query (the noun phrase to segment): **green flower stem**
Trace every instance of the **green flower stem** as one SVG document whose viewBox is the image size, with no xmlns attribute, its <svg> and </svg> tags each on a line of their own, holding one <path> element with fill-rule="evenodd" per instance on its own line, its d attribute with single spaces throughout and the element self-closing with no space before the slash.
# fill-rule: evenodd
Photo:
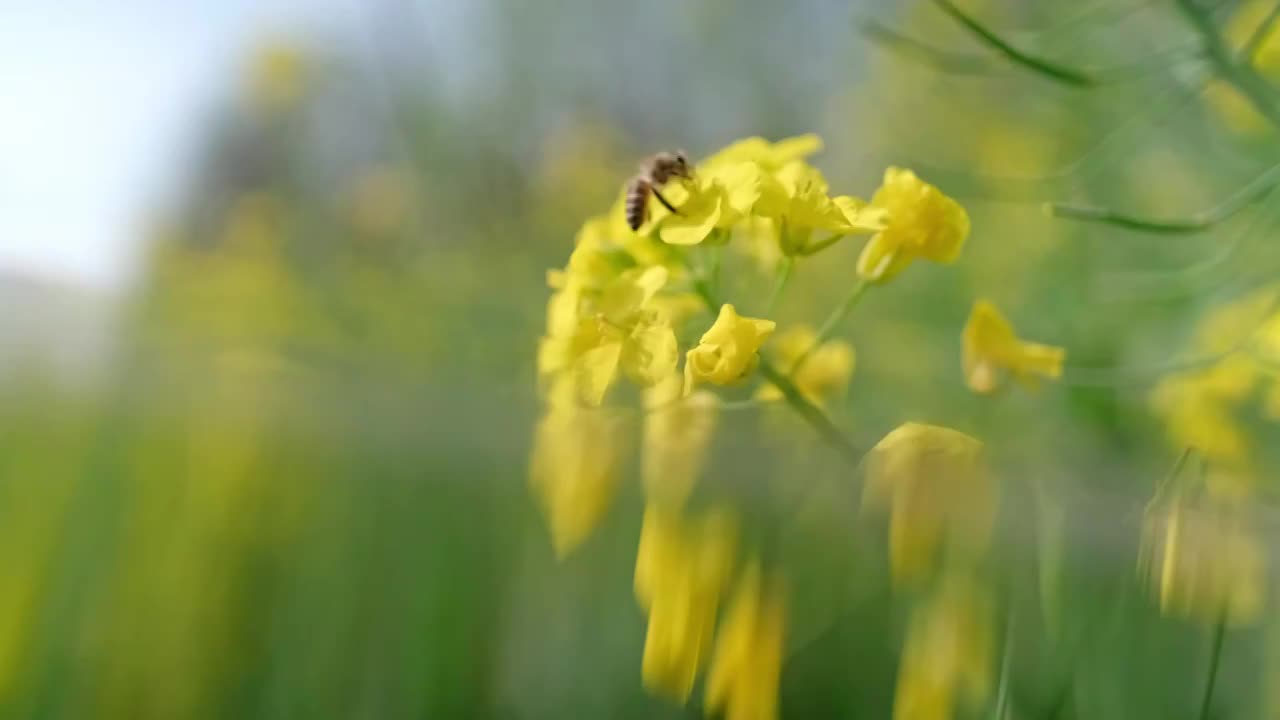
<svg viewBox="0 0 1280 720">
<path fill-rule="evenodd" d="M 1213 631 L 1209 671 L 1205 692 L 1199 716 L 1201 720 L 1209 720 L 1210 712 L 1220 661 L 1226 626 L 1225 612 L 1219 619 Z"/>
<path fill-rule="evenodd" d="M 871 281 L 860 278 L 854 284 L 840 305 L 836 307 L 819 328 L 814 342 L 795 362 L 790 370 L 793 374 L 801 368 L 811 355 L 837 331 L 839 327 L 859 302 L 864 294 L 872 285 Z"/>
<path fill-rule="evenodd" d="M 1014 47 L 994 32 L 966 13 L 950 0 L 934 0 L 935 5 L 993 49 L 1003 55 L 1015 64 L 1059 82 L 1076 87 L 1089 87 L 1096 84 L 1096 80 L 1089 73 L 1034 56 Z"/>
<path fill-rule="evenodd" d="M 795 260 L 794 256 L 787 255 L 781 260 L 778 266 L 774 285 L 766 305 L 765 312 L 766 316 L 772 314 L 785 289 L 789 282 L 794 268 Z"/>
<path fill-rule="evenodd" d="M 780 391 L 784 399 L 793 409 L 800 416 L 853 467 L 857 467 L 861 460 L 861 454 L 858 449 L 840 430 L 822 409 L 810 402 L 799 390 L 789 377 L 774 366 L 765 357 L 760 356 L 758 368 L 760 374 Z M 714 315 L 719 312 L 721 304 L 711 292 L 705 283 L 697 282 L 694 287 L 710 313 Z"/>
<path fill-rule="evenodd" d="M 1280 164 L 1265 171 L 1214 207 L 1183 219 L 1160 220 L 1129 215 L 1108 208 L 1057 203 L 1050 203 L 1045 207 L 1051 215 L 1063 218 L 1102 223 L 1134 230 L 1165 234 L 1184 234 L 1202 231 L 1233 216 L 1245 208 L 1262 200 L 1280 184 Z"/>
<path fill-rule="evenodd" d="M 1250 101 L 1253 106 L 1276 127 L 1280 129 L 1280 105 L 1276 105 L 1276 97 L 1271 87 L 1249 65 L 1239 62 L 1236 55 L 1224 42 L 1209 14 L 1193 0 L 1175 0 L 1176 5 L 1193 29 L 1200 35 L 1205 54 L 1220 77 L 1233 86 Z M 1269 25 L 1275 19 L 1269 19 L 1265 24 Z"/>
</svg>

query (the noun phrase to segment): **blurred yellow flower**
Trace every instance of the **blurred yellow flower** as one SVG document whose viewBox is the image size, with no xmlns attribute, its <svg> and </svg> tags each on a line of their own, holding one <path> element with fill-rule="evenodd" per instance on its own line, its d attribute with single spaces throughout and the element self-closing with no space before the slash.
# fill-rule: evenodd
<svg viewBox="0 0 1280 720">
<path fill-rule="evenodd" d="M 821 406 L 828 400 L 841 395 L 845 390 L 855 367 L 856 355 L 853 347 L 843 340 L 832 340 L 811 351 L 817 338 L 816 332 L 808 325 L 797 325 L 779 336 L 774 344 L 777 359 L 780 366 L 791 372 L 791 378 L 796 387 L 812 403 Z M 761 387 L 755 396 L 759 399 L 772 401 L 782 399 L 782 393 L 770 383 Z M 797 368 L 796 363 L 803 357 L 805 362 Z"/>
<path fill-rule="evenodd" d="M 1033 387 L 1039 377 L 1055 379 L 1061 376 L 1065 352 L 1063 348 L 1024 341 L 1017 337 L 1012 326 L 993 304 L 985 300 L 977 300 L 962 334 L 963 366 L 967 384 L 974 392 L 987 393 L 994 391 L 1000 384 L 1001 371 L 1008 371 L 1026 386 Z"/>
<path fill-rule="evenodd" d="M 547 519 L 554 548 L 560 557 L 566 556 L 584 541 L 605 515 L 615 493 L 620 463 L 625 451 L 624 419 L 608 409 L 584 408 L 577 403 L 575 390 L 565 377 L 552 388 L 548 408 L 536 428 L 530 467 L 530 483 L 540 502 Z"/>
<path fill-rule="evenodd" d="M 1242 136 L 1254 136 L 1266 133 L 1271 127 L 1266 117 L 1262 115 L 1247 97 L 1229 83 L 1219 79 L 1212 79 L 1206 85 L 1202 94 L 1205 103 L 1219 115 L 1229 130 Z"/>
<path fill-rule="evenodd" d="M 759 136 L 744 139 L 731 144 L 700 163 L 701 167 L 712 168 L 722 165 L 746 162 L 754 163 L 767 171 L 774 171 L 791 162 L 803 159 L 821 150 L 823 146 L 823 140 L 816 134 L 807 134 L 788 138 L 772 143 Z"/>
<path fill-rule="evenodd" d="M 758 562 L 752 562 L 743 572 L 733 601 L 720 628 L 706 686 L 705 705 L 708 713 L 722 712 L 725 720 L 771 720 L 778 716 L 778 695 L 785 638 L 786 606 L 783 590 L 779 582 L 765 583 Z"/>
<path fill-rule="evenodd" d="M 638 548 L 635 572 L 635 590 L 639 604 L 648 613 L 649 621 L 642 663 L 642 678 L 648 690 L 681 702 L 687 701 L 699 671 L 706 660 L 713 636 L 720 598 L 733 570 L 733 559 L 737 544 L 737 525 L 726 512 L 712 511 L 700 518 L 689 520 L 682 518 L 679 510 L 652 503 L 646 509 Z"/>
<path fill-rule="evenodd" d="M 675 373 L 646 391 L 641 464 L 642 484 L 650 500 L 671 507 L 680 507 L 688 497 L 701 471 L 718 420 L 718 400 L 712 393 L 698 392 L 686 398 L 682 396 L 682 380 Z"/>
<path fill-rule="evenodd" d="M 895 584 L 908 584 L 927 579 L 936 568 L 940 552 L 947 550 L 967 559 L 984 553 L 989 545 L 998 503 L 998 487 L 986 469 L 982 443 L 969 435 L 945 427 L 908 422 L 886 435 L 867 456 L 864 502 L 871 508 L 888 508 L 890 568 Z"/>
<path fill-rule="evenodd" d="M 774 321 L 739 316 L 732 304 L 724 304 L 714 325 L 701 337 L 699 345 L 687 352 L 685 367 L 685 394 L 691 392 L 696 381 L 706 381 L 721 385 L 731 384 L 742 380 L 754 370 L 759 361 L 758 350 L 776 328 Z"/>
<path fill-rule="evenodd" d="M 1255 363 L 1245 355 L 1238 354 L 1227 357 L 1210 367 L 1191 372 L 1171 375 L 1161 380 L 1151 394 L 1153 406 L 1164 418 L 1171 445 L 1175 447 L 1193 447 L 1204 457 L 1217 463 L 1243 468 L 1250 464 L 1252 442 L 1233 409 L 1250 396 L 1262 377 Z"/>
<path fill-rule="evenodd" d="M 1196 618 L 1208 624 L 1224 621 L 1232 625 L 1246 625 L 1257 621 L 1263 612 L 1266 581 L 1266 555 L 1263 541 L 1244 516 L 1245 502 L 1217 500 L 1205 497 L 1193 503 L 1184 492 L 1173 498 L 1149 509 L 1144 520 L 1142 551 L 1138 570 L 1145 576 L 1163 612 L 1170 615 Z"/>
<path fill-rule="evenodd" d="M 993 650 L 990 603 L 984 592 L 969 579 L 952 575 L 945 579 L 935 595 L 924 604 L 912 610 L 899 668 L 894 707 L 894 720 L 946 720 L 952 717 L 958 701 L 963 700 L 969 708 L 976 709 L 984 703 L 990 691 Z"/>
<path fill-rule="evenodd" d="M 548 305 L 547 334 L 542 338 L 538 353 L 538 373 L 544 377 L 568 373 L 573 377 L 581 401 L 598 407 L 620 370 L 641 386 L 652 385 L 674 372 L 678 362 L 678 349 L 674 331 L 668 318 L 649 303 L 667 281 L 667 270 L 661 266 L 623 271 L 597 292 L 589 293 L 580 278 L 587 276 L 595 280 L 595 267 L 576 269 L 571 266 L 559 292 L 553 295 Z"/>
<path fill-rule="evenodd" d="M 347 205 L 349 222 L 356 231 L 366 236 L 382 237 L 402 229 L 407 220 L 412 199 L 409 178 L 402 172 L 389 166 L 379 166 L 371 169 L 356 178 L 348 192 Z"/>
<path fill-rule="evenodd" d="M 885 171 L 883 182 L 871 199 L 870 206 L 886 212 L 886 226 L 870 240 L 859 257 L 857 271 L 865 280 L 888 281 L 919 257 L 941 263 L 953 263 L 959 256 L 970 230 L 970 220 L 964 208 L 933 186 L 921 180 L 910 170 L 891 167 Z"/>
<path fill-rule="evenodd" d="M 247 82 L 251 102 L 259 108 L 271 112 L 282 112 L 294 108 L 305 94 L 308 69 L 308 62 L 302 47 L 290 41 L 281 39 L 266 40 L 256 49 L 251 57 L 247 73 Z"/>
</svg>

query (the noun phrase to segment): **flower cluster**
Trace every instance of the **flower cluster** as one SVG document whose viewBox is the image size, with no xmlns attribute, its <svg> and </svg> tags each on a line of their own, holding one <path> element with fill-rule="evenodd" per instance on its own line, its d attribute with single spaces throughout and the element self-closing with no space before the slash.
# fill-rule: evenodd
<svg viewBox="0 0 1280 720">
<path fill-rule="evenodd" d="M 722 405 L 713 389 L 755 383 L 748 402 L 788 404 L 831 441 L 834 426 L 824 413 L 849 385 L 857 357 L 851 344 L 830 336 L 864 291 L 900 275 L 914 260 L 955 261 L 969 234 L 969 219 L 962 206 L 906 169 L 890 168 L 869 202 L 850 195 L 832 195 L 826 178 L 805 159 L 822 147 L 816 135 L 771 142 L 756 137 L 738 142 L 697 163 L 689 177 L 675 177 L 657 189 L 667 203 L 651 202 L 637 231 L 627 221 L 625 191 L 609 211 L 584 223 L 566 266 L 547 274 L 552 291 L 536 363 L 545 410 L 534 440 L 530 479 L 549 522 L 554 547 L 562 557 L 584 542 L 609 509 L 627 449 L 627 383 L 640 389 L 642 478 L 646 506 L 635 566 L 635 592 L 649 623 L 641 671 L 646 688 L 684 703 L 707 666 L 705 706 L 732 718 L 775 718 L 786 624 L 786 588 L 781 569 L 761 559 L 774 556 L 743 530 L 732 502 L 715 498 L 701 504 L 696 481 L 704 473 Z M 960 434 L 941 436 L 929 426 L 909 426 L 887 440 L 872 499 L 893 506 L 895 568 L 904 575 L 919 574 L 941 549 L 983 543 L 993 502 L 991 486 L 976 468 L 980 444 Z M 855 235 L 868 237 L 857 263 L 848 269 L 850 296 L 818 330 L 800 323 L 777 335 L 775 321 L 752 313 L 754 299 L 733 303 L 719 297 L 721 252 L 782 259 L 773 297 L 784 290 L 790 266 Z M 1015 372 L 1052 374 L 1031 361 L 1011 333 L 983 335 L 981 362 Z M 972 482 L 957 482 L 953 493 L 937 483 L 942 473 L 971 469 Z M 910 449 L 940 444 L 945 451 L 938 467 Z M 718 623 L 719 610 L 728 599 L 726 616 Z"/>
</svg>

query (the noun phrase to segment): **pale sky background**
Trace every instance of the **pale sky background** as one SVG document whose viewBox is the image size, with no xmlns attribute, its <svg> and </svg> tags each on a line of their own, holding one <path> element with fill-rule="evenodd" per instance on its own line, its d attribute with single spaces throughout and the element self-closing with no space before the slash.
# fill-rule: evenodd
<svg viewBox="0 0 1280 720">
<path fill-rule="evenodd" d="M 139 256 L 140 227 L 150 213 L 162 208 L 199 136 L 205 111 L 228 93 L 249 50 L 266 34 L 351 33 L 363 0 L 125 0 L 121 2 L 58 0 L 48 3 L 0 0 L 0 95 L 5 101 L 0 117 L 0 274 L 15 273 L 107 290 L 127 288 Z"/>
</svg>

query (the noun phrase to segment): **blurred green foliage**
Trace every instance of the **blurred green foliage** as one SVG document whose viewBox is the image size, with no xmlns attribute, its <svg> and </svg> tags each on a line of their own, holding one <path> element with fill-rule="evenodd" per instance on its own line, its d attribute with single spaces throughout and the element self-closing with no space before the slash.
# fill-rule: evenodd
<svg viewBox="0 0 1280 720">
<path fill-rule="evenodd" d="M 838 187 L 871 188 L 886 164 L 910 165 L 968 207 L 975 231 L 957 266 L 921 266 L 867 298 L 848 327 L 859 361 L 847 398 L 831 410 L 863 449 L 908 419 L 955 427 L 986 441 L 1003 493 L 989 580 L 1014 717 L 1198 718 L 1210 660 L 1211 626 L 1165 615 L 1136 571 L 1145 502 L 1182 447 L 1149 398 L 1171 359 L 1196 356 L 1195 329 L 1213 308 L 1276 282 L 1274 195 L 1199 235 L 1151 235 L 1045 217 L 1044 201 L 1087 201 L 1155 217 L 1182 217 L 1212 206 L 1277 161 L 1274 130 L 1243 136 L 1200 60 L 1161 58 L 1196 41 L 1170 3 L 971 2 L 964 7 L 1036 52 L 1092 68 L 1133 67 L 1124 77 L 1088 90 L 1057 86 L 997 58 L 929 3 L 541 3 L 491 0 L 458 33 L 486 51 L 455 58 L 417 43 L 391 3 L 368 5 L 369 53 L 283 42 L 250 60 L 242 91 L 215 116 L 180 205 L 166 214 L 117 334 L 108 379 L 91 390 L 63 388 L 29 367 L 0 389 L 0 717 L 682 717 L 700 713 L 646 695 L 639 678 L 645 624 L 630 588 L 642 501 L 632 472 L 603 525 L 577 554 L 557 562 L 526 485 L 527 454 L 537 409 L 533 364 L 546 304 L 545 268 L 562 266 L 579 223 L 611 204 L 639 156 L 681 144 L 698 156 L 741 136 L 821 132 L 828 150 L 815 161 Z M 853 475 L 800 427 L 746 415 L 722 423 L 707 475 L 717 488 L 781 487 L 802 508 L 781 544 L 794 583 L 791 636 L 782 682 L 783 717 L 890 717 L 909 610 L 889 589 L 883 524 L 859 514 Z M 958 337 L 974 297 L 992 297 L 1027 335 L 1069 348 L 1067 378 L 1038 392 L 972 396 L 961 378 Z M 1211 718 L 1256 717 L 1275 710 L 1276 628 L 1264 620 L 1226 631 Z M 859 248 L 847 242 L 799 269 L 776 317 L 782 326 L 823 314 L 848 288 Z M 1268 529 L 1278 457 L 1275 418 L 1241 401 L 1230 419 L 1252 449 L 1250 511 Z M 867 17 L 951 52 L 940 66 L 860 34 Z M 460 90 L 448 82 L 455 63 L 476 66 Z M 743 489 L 762 517 L 779 510 Z M 1226 27 L 1237 3 L 1226 3 L 1214 22 Z M 736 277 L 770 280 L 744 262 Z"/>
</svg>

